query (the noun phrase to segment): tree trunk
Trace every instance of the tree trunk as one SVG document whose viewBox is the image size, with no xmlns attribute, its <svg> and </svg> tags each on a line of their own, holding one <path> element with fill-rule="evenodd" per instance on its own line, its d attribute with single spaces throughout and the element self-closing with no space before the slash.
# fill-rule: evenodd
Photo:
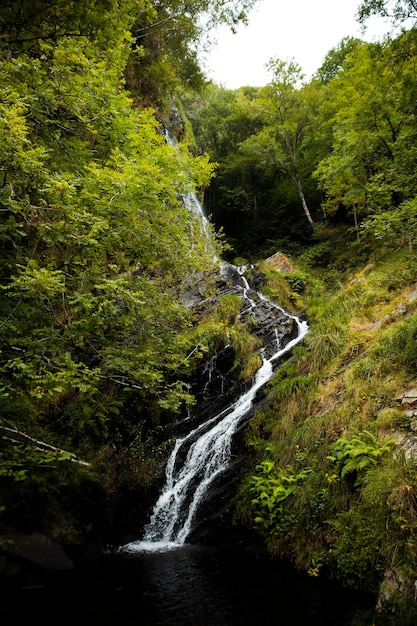
<svg viewBox="0 0 417 626">
<path fill-rule="evenodd" d="M 359 243 L 360 239 L 360 236 L 358 223 L 357 216 L 356 205 L 354 205 L 353 208 L 354 222 L 356 233 L 357 240 Z"/>
<path fill-rule="evenodd" d="M 309 210 L 304 194 L 298 168 L 297 161 L 296 146 L 293 146 L 290 140 L 289 134 L 286 129 L 284 132 L 284 143 L 285 149 L 287 153 L 290 158 L 291 168 L 291 175 L 296 186 L 297 191 L 305 214 L 309 223 L 313 225 L 314 223 Z"/>
<path fill-rule="evenodd" d="M 314 222 L 312 218 L 305 198 L 302 187 L 301 181 L 300 179 L 297 171 L 295 171 L 293 175 L 293 179 L 295 183 L 300 200 L 305 214 L 309 223 L 313 226 Z"/>
</svg>

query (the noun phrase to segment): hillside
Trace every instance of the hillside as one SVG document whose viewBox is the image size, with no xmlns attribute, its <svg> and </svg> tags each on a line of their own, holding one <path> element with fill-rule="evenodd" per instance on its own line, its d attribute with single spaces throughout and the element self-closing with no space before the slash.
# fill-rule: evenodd
<svg viewBox="0 0 417 626">
<path fill-rule="evenodd" d="M 340 232 L 333 236 L 333 257 L 324 269 L 316 264 L 322 262 L 323 245 L 319 243 L 295 265 L 305 281 L 291 296 L 297 308 L 304 307 L 311 327 L 303 345 L 294 349 L 294 354 L 275 374 L 262 409 L 251 422 L 247 443 L 253 451 L 254 469 L 242 485 L 237 502 L 237 518 L 258 530 L 271 554 L 287 559 L 313 576 L 331 576 L 351 587 L 376 594 L 378 610 L 385 609 L 387 622 L 380 615 L 378 623 L 412 624 L 415 617 L 413 602 L 417 554 L 415 540 L 417 502 L 416 443 L 417 267 L 415 255 L 405 249 L 374 251 L 365 264 L 346 270 L 348 246 L 340 245 Z M 279 269 L 269 269 L 270 284 L 282 280 L 287 274 Z M 286 276 L 294 284 L 295 269 Z"/>
</svg>

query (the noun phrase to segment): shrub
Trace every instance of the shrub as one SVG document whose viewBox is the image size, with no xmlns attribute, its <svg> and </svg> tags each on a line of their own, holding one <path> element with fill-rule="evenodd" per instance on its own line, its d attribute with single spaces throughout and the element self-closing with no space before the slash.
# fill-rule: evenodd
<svg viewBox="0 0 417 626">
<path fill-rule="evenodd" d="M 400 323 L 395 327 L 393 331 L 389 330 L 384 338 L 377 353 L 387 360 L 392 361 L 405 369 L 411 373 L 415 373 L 417 366 L 417 313 L 412 318 L 406 321 Z"/>
<path fill-rule="evenodd" d="M 308 283 L 308 275 L 304 272 L 300 270 L 289 272 L 285 273 L 285 278 L 289 285 L 292 291 L 296 293 L 302 293 L 305 289 Z"/>
<path fill-rule="evenodd" d="M 312 469 L 304 469 L 295 474 L 291 467 L 281 468 L 276 469 L 273 461 L 269 460 L 265 460 L 256 467 L 257 473 L 250 478 L 250 490 L 253 495 L 252 504 L 255 509 L 255 526 L 262 532 L 266 531 L 274 533 L 274 529 L 279 525 L 280 519 L 284 511 L 284 504 L 290 496 L 293 496 L 310 471 Z"/>
<path fill-rule="evenodd" d="M 346 343 L 346 331 L 342 324 L 333 323 L 323 324 L 313 328 L 311 332 L 307 335 L 305 343 L 309 351 L 309 363 L 312 369 L 319 369 L 329 364 L 331 360 L 337 357 L 343 349 Z"/>
</svg>

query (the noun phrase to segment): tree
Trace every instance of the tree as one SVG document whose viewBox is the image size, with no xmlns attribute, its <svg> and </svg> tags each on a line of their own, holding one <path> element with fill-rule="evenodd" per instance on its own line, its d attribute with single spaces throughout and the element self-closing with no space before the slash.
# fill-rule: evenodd
<svg viewBox="0 0 417 626">
<path fill-rule="evenodd" d="M 333 107 L 333 150 L 317 167 L 316 174 L 320 185 L 326 192 L 325 210 L 332 214 L 342 206 L 353 212 L 357 233 L 360 217 L 399 209 L 404 201 L 414 198 L 416 194 L 416 157 L 414 148 L 416 140 L 416 90 L 413 78 L 414 62 L 412 51 L 415 47 L 415 30 L 405 33 L 392 43 L 388 41 L 383 44 L 365 44 L 356 48 L 349 58 L 349 65 L 329 83 L 329 99 Z"/>
<path fill-rule="evenodd" d="M 348 56 L 354 51 L 357 46 L 361 44 L 361 40 L 351 37 L 346 37 L 341 40 L 337 46 L 328 52 L 321 66 L 316 72 L 316 76 L 322 83 L 327 83 L 338 74 L 339 71 L 346 67 Z"/>
<path fill-rule="evenodd" d="M 216 175 L 205 195 L 205 205 L 216 227 L 223 228 L 228 240 L 239 254 L 247 253 L 249 247 L 256 245 L 265 238 L 263 232 L 265 225 L 265 203 L 270 185 L 266 182 L 269 176 L 257 154 L 246 148 L 246 142 L 261 129 L 264 123 L 262 110 L 259 105 L 258 88 L 244 87 L 234 91 L 210 84 L 200 97 L 187 110 L 195 132 L 196 140 L 200 149 L 208 152 L 213 160 L 217 162 Z"/>
<path fill-rule="evenodd" d="M 167 107 L 167 94 L 175 94 L 185 87 L 198 91 L 202 89 L 205 81 L 200 62 L 201 51 L 210 46 L 209 32 L 222 23 L 234 30 L 239 23 L 247 21 L 247 14 L 259 0 L 196 0 L 192 2 L 188 0 L 163 0 L 158 2 L 152 1 L 152 10 L 139 12 L 132 29 L 134 40 L 133 47 L 141 52 L 131 56 L 126 74 L 128 87 L 131 93 L 146 105 L 150 98 L 163 112 Z"/>
<path fill-rule="evenodd" d="M 124 0 L 120 2 L 116 0 L 86 0 L 82 2 L 75 0 L 3 0 L 0 18 L 0 47 L 12 53 L 26 51 L 33 53 L 38 50 L 42 41 L 51 44 L 57 43 L 60 39 L 70 37 L 87 37 L 91 42 L 95 41 L 104 48 L 119 39 L 121 35 L 129 29 L 135 14 L 148 12 L 152 0 Z"/>
<path fill-rule="evenodd" d="M 362 25 L 366 25 L 367 20 L 373 15 L 379 15 L 391 19 L 394 24 L 400 24 L 410 19 L 415 20 L 417 17 L 417 4 L 415 0 L 363 0 L 359 6 L 358 13 L 358 20 Z"/>
<path fill-rule="evenodd" d="M 303 78 L 300 66 L 293 61 L 283 61 L 279 59 L 271 59 L 267 68 L 272 72 L 273 78 L 271 82 L 263 91 L 265 104 L 270 113 L 271 119 L 270 129 L 280 150 L 279 160 L 282 167 L 288 171 L 295 185 L 305 215 L 309 223 L 314 224 L 304 193 L 301 175 L 301 167 L 300 160 L 305 133 L 309 123 L 308 110 L 302 97 L 297 89 Z"/>
</svg>

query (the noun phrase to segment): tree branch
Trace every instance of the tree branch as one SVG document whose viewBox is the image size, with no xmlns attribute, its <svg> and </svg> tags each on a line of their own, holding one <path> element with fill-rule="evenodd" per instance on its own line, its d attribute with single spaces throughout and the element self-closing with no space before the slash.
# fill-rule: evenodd
<svg viewBox="0 0 417 626">
<path fill-rule="evenodd" d="M 19 436 L 26 440 L 30 441 L 31 443 L 36 444 L 36 449 L 44 452 L 47 450 L 51 450 L 59 453 L 61 449 L 39 440 L 38 440 L 19 430 L 18 429 L 0 425 L 0 429 L 8 433 L 14 434 Z M 72 453 L 63 450 L 64 453 L 70 455 L 70 461 L 74 462 L 86 467 L 90 466 L 91 464 L 78 458 Z M 2 439 L 11 441 L 15 443 L 20 443 L 20 442 L 11 438 L 6 436 L 2 436 Z"/>
</svg>

